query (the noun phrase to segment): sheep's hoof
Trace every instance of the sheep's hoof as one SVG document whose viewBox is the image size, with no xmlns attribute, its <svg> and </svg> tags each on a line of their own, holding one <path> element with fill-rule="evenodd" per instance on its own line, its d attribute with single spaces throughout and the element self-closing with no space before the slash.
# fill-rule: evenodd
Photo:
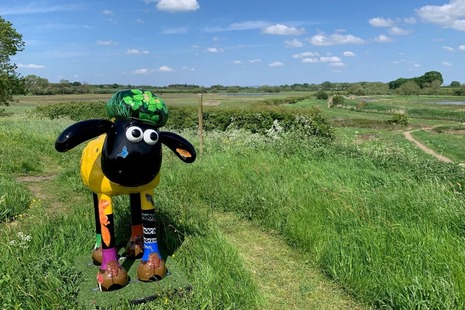
<svg viewBox="0 0 465 310">
<path fill-rule="evenodd" d="M 139 281 L 145 281 L 143 282 L 156 281 L 161 280 L 166 274 L 166 268 L 164 260 L 160 258 L 157 253 L 151 253 L 149 257 L 148 261 L 140 261 L 137 271 Z"/>
<path fill-rule="evenodd" d="M 116 261 L 112 261 L 108 263 L 107 262 L 107 266 L 106 271 L 100 268 L 97 274 L 97 280 L 100 291 L 111 291 L 119 289 L 127 285 L 129 281 L 129 278 L 125 269 Z"/>
<path fill-rule="evenodd" d="M 92 252 L 92 261 L 94 265 L 101 265 L 102 261 L 102 251 L 101 247 L 97 247 L 99 248 L 94 248 Z"/>
<path fill-rule="evenodd" d="M 127 246 L 126 244 L 125 252 L 126 256 L 132 258 L 136 259 L 141 258 L 144 250 L 143 236 L 138 236 L 133 239 L 128 241 Z"/>
</svg>

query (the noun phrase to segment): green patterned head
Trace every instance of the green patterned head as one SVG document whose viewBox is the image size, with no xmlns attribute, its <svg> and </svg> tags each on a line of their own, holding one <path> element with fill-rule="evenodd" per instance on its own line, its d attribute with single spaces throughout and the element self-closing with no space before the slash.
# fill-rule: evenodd
<svg viewBox="0 0 465 310">
<path fill-rule="evenodd" d="M 137 119 L 150 124 L 156 127 L 161 127 L 166 124 L 168 117 L 168 110 L 163 100 L 149 91 L 137 89 L 131 89 L 129 90 L 124 90 L 116 92 L 109 101 L 106 106 L 107 114 L 111 118 L 126 120 L 133 118 Z"/>
</svg>

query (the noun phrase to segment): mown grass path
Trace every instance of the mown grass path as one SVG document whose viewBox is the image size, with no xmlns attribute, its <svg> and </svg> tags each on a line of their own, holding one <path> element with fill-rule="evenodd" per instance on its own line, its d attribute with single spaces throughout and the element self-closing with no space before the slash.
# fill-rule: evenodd
<svg viewBox="0 0 465 310">
<path fill-rule="evenodd" d="M 446 163 L 450 163 L 454 162 L 450 159 L 440 154 L 439 154 L 425 145 L 414 138 L 411 134 L 412 131 L 407 131 L 403 132 L 405 138 L 408 140 L 412 142 L 423 151 L 431 155 L 441 161 Z"/>
<path fill-rule="evenodd" d="M 327 279 L 315 268 L 310 265 L 301 254 L 291 248 L 279 237 L 259 229 L 247 221 L 241 220 L 232 214 L 224 213 L 215 213 L 215 218 L 220 231 L 225 235 L 226 239 L 234 245 L 243 261 L 259 288 L 263 297 L 263 309 L 368 309 L 368 307 L 357 303 L 339 287 Z"/>
</svg>

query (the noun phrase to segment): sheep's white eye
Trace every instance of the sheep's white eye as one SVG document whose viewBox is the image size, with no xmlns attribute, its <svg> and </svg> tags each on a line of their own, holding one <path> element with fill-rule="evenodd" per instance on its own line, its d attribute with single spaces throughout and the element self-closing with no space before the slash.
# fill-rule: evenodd
<svg viewBox="0 0 465 310">
<path fill-rule="evenodd" d="M 126 131 L 126 137 L 129 141 L 133 143 L 137 143 L 141 141 L 143 138 L 144 137 L 142 129 L 136 126 L 130 126 Z"/>
<path fill-rule="evenodd" d="M 158 133 L 154 130 L 153 129 L 149 129 L 144 132 L 144 141 L 149 145 L 153 145 L 157 143 L 159 138 L 159 137 Z"/>
</svg>

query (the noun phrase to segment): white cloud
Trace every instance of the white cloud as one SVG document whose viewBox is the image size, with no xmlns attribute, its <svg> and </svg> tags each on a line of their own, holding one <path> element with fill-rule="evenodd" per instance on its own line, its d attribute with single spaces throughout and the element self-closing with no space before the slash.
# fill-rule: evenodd
<svg viewBox="0 0 465 310">
<path fill-rule="evenodd" d="M 233 64 L 242 64 L 243 62 L 239 60 L 235 60 L 234 62 L 233 60 Z"/>
<path fill-rule="evenodd" d="M 383 17 L 377 17 L 375 18 L 371 18 L 368 22 L 371 26 L 376 27 L 391 27 L 394 25 L 394 21 L 391 19 L 387 19 Z"/>
<path fill-rule="evenodd" d="M 465 51 L 465 45 L 460 45 L 458 48 L 459 50 L 464 51 Z"/>
<path fill-rule="evenodd" d="M 305 33 L 305 29 L 304 28 L 300 28 L 289 26 L 282 24 L 274 24 L 276 25 L 271 25 L 266 27 L 262 29 L 262 33 L 273 35 L 301 35 Z"/>
<path fill-rule="evenodd" d="M 172 68 L 168 66 L 162 66 L 157 69 L 154 69 L 142 68 L 134 70 L 132 73 L 137 74 L 148 74 L 156 71 L 163 72 L 172 72 L 176 71 Z M 194 71 L 193 69 L 192 71 Z"/>
<path fill-rule="evenodd" d="M 149 54 L 150 54 L 150 52 L 146 50 L 130 49 L 128 50 L 127 50 L 126 54 L 134 55 Z"/>
<path fill-rule="evenodd" d="M 110 10 L 106 10 L 102 11 L 102 14 L 107 15 L 111 15 L 109 16 L 114 15 L 114 12 Z"/>
<path fill-rule="evenodd" d="M 197 1 L 195 0 L 159 0 L 156 6 L 158 10 L 162 11 L 175 12 L 197 11 L 200 7 Z"/>
<path fill-rule="evenodd" d="M 280 67 L 284 66 L 284 63 L 283 63 L 279 61 L 276 61 L 271 63 L 270 62 L 269 67 Z"/>
<path fill-rule="evenodd" d="M 343 52 L 343 55 L 347 57 L 355 57 L 356 55 L 356 54 L 350 51 L 347 51 Z"/>
<path fill-rule="evenodd" d="M 303 60 L 302 58 L 302 63 L 318 63 L 320 62 L 318 58 L 304 58 Z"/>
<path fill-rule="evenodd" d="M 442 65 L 447 66 L 452 66 L 452 64 L 448 62 L 442 62 Z"/>
<path fill-rule="evenodd" d="M 447 46 L 443 46 L 443 50 L 444 49 L 451 52 L 455 52 L 455 49 L 452 47 Z"/>
<path fill-rule="evenodd" d="M 286 46 L 287 47 L 294 48 L 298 48 L 303 46 L 303 43 L 296 39 L 292 39 L 294 40 L 285 40 L 284 42 Z"/>
<path fill-rule="evenodd" d="M 216 53 L 223 52 L 224 50 L 220 48 L 210 47 L 208 49 L 207 47 L 207 52 L 212 53 Z"/>
<path fill-rule="evenodd" d="M 295 54 L 291 57 L 298 59 L 313 57 L 320 56 L 319 53 L 315 52 L 302 52 L 304 53 Z"/>
<path fill-rule="evenodd" d="M 316 35 L 309 39 L 309 41 L 312 45 L 321 46 L 341 45 L 342 44 L 359 44 L 364 43 L 364 40 L 358 37 L 348 34 L 350 35 L 344 35 L 336 33 L 329 36 L 323 35 L 325 34 L 320 34 Z"/>
<path fill-rule="evenodd" d="M 228 30 L 247 30 L 260 29 L 267 26 L 269 23 L 262 21 L 245 21 L 247 22 L 235 23 L 230 25 L 227 29 Z"/>
<path fill-rule="evenodd" d="M 320 61 L 324 63 L 332 62 L 333 63 L 340 63 L 341 61 L 342 60 L 338 57 L 334 56 L 329 56 L 327 57 L 320 57 Z"/>
<path fill-rule="evenodd" d="M 41 3 L 38 6 L 35 2 L 34 4 L 21 7 L 11 8 L 6 8 L 4 7 L 0 8 L 0 16 L 11 15 L 19 15 L 30 14 L 45 13 L 65 11 L 73 11 L 79 9 L 81 5 L 74 4 L 62 5 L 52 6 L 48 6 Z"/>
<path fill-rule="evenodd" d="M 163 72 L 174 72 L 174 69 L 170 68 L 172 67 L 166 66 L 161 66 L 158 70 L 158 71 Z"/>
<path fill-rule="evenodd" d="M 334 66 L 341 67 L 345 66 L 345 65 L 339 57 L 335 56 L 322 56 L 320 57 L 310 57 L 304 58 L 300 61 L 303 63 L 329 63 L 330 66 Z M 293 57 L 296 58 L 300 58 L 298 57 Z"/>
<path fill-rule="evenodd" d="M 251 63 L 261 63 L 262 62 L 261 59 L 252 59 L 247 62 Z"/>
<path fill-rule="evenodd" d="M 97 43 L 97 45 L 108 46 L 118 44 L 112 40 L 99 40 L 95 43 Z"/>
<path fill-rule="evenodd" d="M 17 64 L 18 69 L 19 68 L 34 69 L 44 69 L 45 67 L 44 65 L 30 64 L 22 64 L 21 63 Z"/>
<path fill-rule="evenodd" d="M 431 5 L 427 5 L 420 8 L 415 11 L 425 22 L 436 24 L 446 28 L 450 28 L 461 31 L 465 31 L 465 0 L 450 0 L 449 4 L 440 5 L 442 6 Z"/>
<path fill-rule="evenodd" d="M 224 28 L 222 27 L 217 27 L 205 28 L 204 31 L 210 33 L 220 32 L 227 31 L 238 31 L 251 30 L 262 29 L 265 27 L 270 25 L 270 23 L 269 22 L 261 21 L 246 21 L 244 22 L 238 23 L 234 23 Z"/>
<path fill-rule="evenodd" d="M 393 35 L 406 35 L 410 34 L 410 31 L 404 29 L 396 26 L 393 27 L 389 29 L 389 33 Z"/>
<path fill-rule="evenodd" d="M 187 71 L 195 72 L 196 71 L 195 68 L 191 67 L 188 67 L 186 66 L 182 68 L 182 70 Z"/>
<path fill-rule="evenodd" d="M 393 41 L 392 40 L 392 39 L 385 35 L 380 35 L 376 37 L 375 36 L 374 41 L 384 43 Z"/>
<path fill-rule="evenodd" d="M 416 24 L 417 22 L 416 18 L 412 17 L 408 17 L 403 19 L 404 23 L 409 24 Z"/>
<path fill-rule="evenodd" d="M 132 73 L 137 74 L 147 74 L 153 71 L 153 70 L 145 68 L 139 68 L 141 69 L 137 69 L 132 72 Z"/>
</svg>

